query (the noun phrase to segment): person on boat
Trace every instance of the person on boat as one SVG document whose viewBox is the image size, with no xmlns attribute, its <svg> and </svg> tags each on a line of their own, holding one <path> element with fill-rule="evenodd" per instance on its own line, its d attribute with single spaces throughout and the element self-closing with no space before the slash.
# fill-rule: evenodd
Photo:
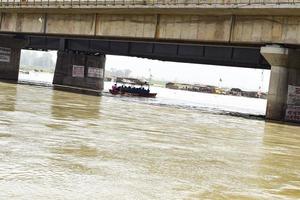
<svg viewBox="0 0 300 200">
<path fill-rule="evenodd" d="M 132 92 L 132 90 L 131 86 L 128 86 L 127 92 L 130 93 Z"/>
<path fill-rule="evenodd" d="M 117 84 L 115 84 L 112 86 L 112 90 L 114 93 L 119 92 L 119 87 L 117 87 Z"/>
<path fill-rule="evenodd" d="M 137 89 L 137 93 L 140 94 L 141 94 L 142 90 L 140 87 Z"/>
<path fill-rule="evenodd" d="M 117 84 L 114 84 L 112 87 L 112 91 L 117 91 Z"/>
<path fill-rule="evenodd" d="M 122 92 L 127 92 L 127 86 L 122 85 Z"/>
<path fill-rule="evenodd" d="M 138 93 L 138 88 L 134 87 L 133 86 L 132 92 L 134 93 Z"/>
<path fill-rule="evenodd" d="M 143 95 L 147 94 L 146 93 L 146 91 L 144 87 L 142 87 L 141 90 L 140 94 L 141 93 Z"/>
</svg>

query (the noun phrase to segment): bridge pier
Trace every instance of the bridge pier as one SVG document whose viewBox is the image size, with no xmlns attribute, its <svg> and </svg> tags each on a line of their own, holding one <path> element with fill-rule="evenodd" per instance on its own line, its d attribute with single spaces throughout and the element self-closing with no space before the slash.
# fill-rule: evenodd
<svg viewBox="0 0 300 200">
<path fill-rule="evenodd" d="M 0 36 L 0 79 L 1 81 L 10 82 L 17 82 L 18 80 L 19 69 L 21 52 L 21 48 L 25 45 L 26 41 L 24 40 L 19 39 L 15 39 L 11 37 L 8 37 Z"/>
<path fill-rule="evenodd" d="M 293 122 L 300 123 L 300 52 L 299 50 L 284 48 L 277 45 L 271 45 L 261 48 L 261 53 L 270 64 L 271 66 L 271 73 L 267 103 L 266 118 L 267 120 L 282 121 L 288 121 Z"/>
<path fill-rule="evenodd" d="M 105 56 L 106 55 L 90 55 L 79 53 L 60 51 L 58 51 L 57 56 L 57 61 L 54 76 L 53 82 L 54 88 L 68 91 L 75 92 L 91 94 L 100 94 L 103 89 L 104 85 Z"/>
</svg>

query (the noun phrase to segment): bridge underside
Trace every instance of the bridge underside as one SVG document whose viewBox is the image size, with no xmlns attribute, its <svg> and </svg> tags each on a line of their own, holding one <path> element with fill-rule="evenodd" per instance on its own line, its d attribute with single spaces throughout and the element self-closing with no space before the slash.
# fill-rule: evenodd
<svg viewBox="0 0 300 200">
<path fill-rule="evenodd" d="M 242 67 L 258 69 L 271 69 L 271 77 L 266 118 L 272 120 L 300 122 L 300 46 L 300 5 L 299 0 L 285 0 L 281 1 L 269 0 L 258 1 L 254 0 L 216 0 L 200 1 L 196 0 L 168 1 L 120 0 L 106 1 L 84 0 L 65 1 L 43 0 L 39 1 L 29 0 L 8 0 L 0 3 L 0 78 L 17 80 L 17 75 L 21 48 L 39 50 L 58 50 L 58 59 L 55 74 L 54 83 L 59 84 L 99 90 L 103 89 L 103 77 L 105 65 L 105 55 L 116 55 L 131 56 L 168 61 L 229 66 Z M 20 42 L 16 38 L 26 41 L 22 47 L 18 46 Z M 268 44 L 281 44 L 276 46 L 261 48 Z M 291 93 L 296 98 L 289 98 Z"/>
<path fill-rule="evenodd" d="M 38 50 L 52 50 L 73 51 L 84 52 L 94 54 L 101 53 L 99 54 L 115 55 L 130 56 L 168 61 L 204 64 L 242 67 L 264 69 L 270 69 L 271 67 L 261 55 L 259 46 L 240 46 L 220 45 L 198 44 L 185 43 L 167 42 L 140 41 L 124 40 L 100 39 L 65 38 L 55 37 L 33 36 L 29 36 L 27 45 L 23 48 Z"/>
<path fill-rule="evenodd" d="M 16 82 L 17 76 L 11 75 L 18 72 L 19 52 L 21 49 L 46 50 L 58 50 L 58 61 L 56 66 L 55 77 L 53 83 L 63 87 L 68 86 L 78 87 L 82 89 L 93 90 L 100 92 L 103 88 L 103 78 L 105 66 L 105 55 L 116 55 L 131 56 L 169 61 L 217 65 L 241 67 L 260 69 L 272 69 L 267 108 L 266 118 L 271 120 L 300 122 L 300 106 L 297 104 L 288 104 L 288 90 L 291 86 L 294 87 L 300 86 L 300 69 L 299 52 L 296 48 L 286 50 L 290 53 L 286 53 L 284 48 L 276 48 L 271 47 L 261 53 L 262 49 L 260 46 L 242 46 L 215 44 L 182 43 L 171 41 L 149 41 L 105 39 L 101 38 L 96 39 L 84 38 L 65 38 L 57 36 L 25 35 L 20 34 L 16 35 L 4 35 L 0 36 L 0 46 L 4 47 L 0 51 L 4 56 L 2 59 L 10 55 L 12 60 L 8 59 L 5 64 L 1 63 L 1 56 L 0 59 L 0 73 L 4 79 L 12 77 Z M 22 41 L 22 47 L 12 45 L 20 43 Z"/>
</svg>

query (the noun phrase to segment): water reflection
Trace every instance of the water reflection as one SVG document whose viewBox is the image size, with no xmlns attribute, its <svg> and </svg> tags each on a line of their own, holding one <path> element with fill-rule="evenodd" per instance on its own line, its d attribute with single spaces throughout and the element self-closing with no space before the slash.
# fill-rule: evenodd
<svg viewBox="0 0 300 200">
<path fill-rule="evenodd" d="M 95 96 L 83 95 L 72 93 L 55 90 L 53 92 L 51 105 L 52 111 L 52 116 L 54 119 L 73 120 L 78 120 L 91 119 L 98 120 L 100 117 L 100 115 L 101 97 Z"/>
<path fill-rule="evenodd" d="M 10 117 L 9 117 L 16 109 L 17 86 L 15 84 L 7 83 L 0 83 L 0 140 L 5 141 L 6 138 L 10 138 L 12 135 L 9 129 L 12 124 L 12 121 Z M 10 152 L 6 152 L 3 154 L 7 154 Z"/>
<path fill-rule="evenodd" d="M 299 127 L 282 125 L 278 124 L 266 123 L 264 131 L 263 144 L 264 144 L 263 149 L 261 161 L 260 160 L 258 174 L 259 178 L 258 185 L 263 188 L 262 192 L 271 194 L 270 198 L 281 199 L 279 198 L 287 197 L 293 199 L 300 198 L 300 136 Z"/>
<path fill-rule="evenodd" d="M 87 159 L 96 159 L 98 155 L 98 151 L 96 147 L 87 146 L 82 144 L 81 145 L 69 144 L 64 144 L 64 146 L 61 146 L 50 149 L 52 153 L 57 156 L 55 156 L 49 157 L 50 163 L 53 167 L 57 168 L 61 168 L 62 171 L 67 171 L 70 173 L 87 174 L 91 175 L 92 174 L 104 175 L 103 174 L 102 170 L 97 167 L 88 165 L 84 162 L 83 162 L 79 160 L 83 159 L 87 161 Z M 78 159 L 73 159 L 76 158 Z"/>
<path fill-rule="evenodd" d="M 0 86 L 0 110 L 3 111 L 15 111 L 16 98 L 17 90 L 17 86 L 16 84 L 6 83 L 1 83 Z"/>
<path fill-rule="evenodd" d="M 101 119 L 100 108 L 101 110 L 101 97 L 97 96 L 82 95 L 56 90 L 54 90 L 52 95 L 51 108 L 51 115 L 53 120 L 47 124 L 47 126 L 58 133 L 54 136 L 62 139 L 58 142 L 57 140 L 55 145 L 51 145 L 49 150 L 53 156 L 49 157 L 49 164 L 54 167 L 59 169 L 67 173 L 90 174 L 101 174 L 102 172 L 97 168 L 86 165 L 86 163 L 81 161 L 81 159 L 90 159 L 92 160 L 96 158 L 98 154 L 98 150 L 95 146 L 91 145 L 93 137 L 89 135 L 90 130 L 95 126 L 97 126 L 97 122 Z"/>
</svg>

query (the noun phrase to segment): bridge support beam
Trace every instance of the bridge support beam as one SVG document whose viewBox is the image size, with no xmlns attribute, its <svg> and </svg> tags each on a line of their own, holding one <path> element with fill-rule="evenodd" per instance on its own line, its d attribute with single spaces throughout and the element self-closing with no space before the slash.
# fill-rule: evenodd
<svg viewBox="0 0 300 200">
<path fill-rule="evenodd" d="M 267 120 L 282 121 L 290 121 L 300 123 L 300 109 L 300 102 L 295 101 L 291 99 L 291 95 L 295 96 L 299 95 L 300 99 L 300 90 L 298 94 L 295 93 L 295 88 L 300 87 L 300 51 L 297 50 L 284 48 L 276 45 L 272 45 L 261 48 L 261 53 L 270 64 L 271 66 L 271 73 L 268 96 L 267 103 L 266 118 Z M 292 113 L 289 112 L 292 110 Z"/>
<path fill-rule="evenodd" d="M 99 95 L 103 89 L 104 85 L 105 56 L 106 55 L 90 55 L 79 53 L 60 51 L 58 51 L 56 67 L 54 75 L 53 84 L 56 89 L 66 90 L 68 91 L 81 93 L 94 94 Z"/>
<path fill-rule="evenodd" d="M 15 39 L 11 37 L 8 37 L 0 36 L 0 81 L 17 82 L 18 80 L 19 69 L 20 61 L 21 49 L 24 45 L 25 47 L 26 41 L 25 40 Z"/>
</svg>

